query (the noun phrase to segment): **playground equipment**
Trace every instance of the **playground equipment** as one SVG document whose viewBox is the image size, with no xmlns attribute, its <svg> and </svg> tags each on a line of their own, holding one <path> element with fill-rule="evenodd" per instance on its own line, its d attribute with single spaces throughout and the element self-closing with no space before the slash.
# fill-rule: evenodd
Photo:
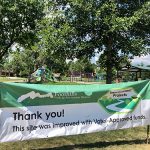
<svg viewBox="0 0 150 150">
<path fill-rule="evenodd" d="M 74 72 L 76 71 L 70 73 L 70 81 L 73 82 L 79 81 L 94 82 L 98 82 L 104 79 L 104 75 L 102 74 L 93 73 L 79 72 Z"/>
<path fill-rule="evenodd" d="M 47 81 L 56 82 L 57 80 L 55 77 L 53 72 L 47 68 L 41 67 L 42 68 L 38 68 L 35 72 L 31 74 L 30 81 L 37 81 L 35 82 Z"/>
</svg>

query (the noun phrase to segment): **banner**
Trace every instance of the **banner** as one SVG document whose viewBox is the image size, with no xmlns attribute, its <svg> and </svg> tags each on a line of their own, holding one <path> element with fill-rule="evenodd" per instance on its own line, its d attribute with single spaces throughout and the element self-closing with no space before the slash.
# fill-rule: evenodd
<svg viewBox="0 0 150 150">
<path fill-rule="evenodd" d="M 113 130 L 143 126 L 150 124 L 150 81 L 146 80 L 147 81 L 142 81 L 103 85 L 95 84 L 97 85 L 46 85 L 36 84 L 14 83 L 0 83 L 0 142 L 15 141 L 22 140 L 26 140 L 38 138 L 45 138 L 59 136 L 71 135 L 95 132 L 102 131 Z"/>
</svg>

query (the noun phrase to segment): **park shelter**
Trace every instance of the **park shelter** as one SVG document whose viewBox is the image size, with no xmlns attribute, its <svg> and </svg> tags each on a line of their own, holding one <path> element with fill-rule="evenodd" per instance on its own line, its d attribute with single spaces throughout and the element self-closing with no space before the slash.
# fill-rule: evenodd
<svg viewBox="0 0 150 150">
<path fill-rule="evenodd" d="M 130 66 L 123 66 L 118 72 L 119 75 L 122 76 L 123 79 L 121 80 L 125 81 L 128 80 L 137 81 L 143 79 L 149 79 L 150 77 L 150 67 L 148 64 L 147 66 L 141 65 L 130 65 L 132 66 L 128 65 Z M 124 79 L 124 75 L 125 73 L 128 74 L 129 78 L 128 79 Z"/>
<path fill-rule="evenodd" d="M 123 79 L 123 77 L 125 73 L 127 74 L 128 72 L 128 80 L 131 81 L 131 80 L 133 81 L 149 79 L 150 77 L 150 60 L 149 62 L 150 56 L 148 55 L 146 56 L 140 57 L 136 57 L 136 58 L 132 60 L 130 65 L 123 66 L 121 69 L 120 71 L 119 69 L 119 74 Z M 123 80 L 124 82 L 124 79 Z"/>
</svg>

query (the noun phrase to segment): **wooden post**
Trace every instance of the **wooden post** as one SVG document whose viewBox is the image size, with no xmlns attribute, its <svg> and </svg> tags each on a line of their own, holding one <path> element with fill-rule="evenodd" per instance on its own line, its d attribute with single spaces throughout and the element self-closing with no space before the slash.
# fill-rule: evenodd
<svg viewBox="0 0 150 150">
<path fill-rule="evenodd" d="M 147 125 L 147 138 L 146 141 L 148 145 L 149 143 L 149 137 L 150 129 L 150 125 Z"/>
</svg>

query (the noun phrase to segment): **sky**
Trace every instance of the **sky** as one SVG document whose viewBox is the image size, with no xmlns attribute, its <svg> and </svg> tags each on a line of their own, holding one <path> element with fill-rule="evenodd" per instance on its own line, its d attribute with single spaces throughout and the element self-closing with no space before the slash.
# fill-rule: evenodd
<svg viewBox="0 0 150 150">
<path fill-rule="evenodd" d="M 145 65 L 145 66 L 150 65 L 150 53 L 149 55 L 143 56 L 140 57 L 136 56 L 134 58 L 131 62 L 132 65 L 136 65 L 141 64 L 141 63 Z M 96 56 L 91 59 L 92 64 L 93 63 L 96 63 L 97 59 L 98 61 L 99 55 L 97 54 Z"/>
<path fill-rule="evenodd" d="M 132 59 L 131 65 L 139 68 L 144 69 L 150 70 L 150 53 L 149 55 L 138 57 L 134 57 L 133 61 Z"/>
<path fill-rule="evenodd" d="M 143 63 L 145 65 L 150 65 L 150 53 L 149 55 L 138 57 L 137 56 L 133 58 L 135 59 L 132 60 L 132 64 L 135 65 Z"/>
</svg>

